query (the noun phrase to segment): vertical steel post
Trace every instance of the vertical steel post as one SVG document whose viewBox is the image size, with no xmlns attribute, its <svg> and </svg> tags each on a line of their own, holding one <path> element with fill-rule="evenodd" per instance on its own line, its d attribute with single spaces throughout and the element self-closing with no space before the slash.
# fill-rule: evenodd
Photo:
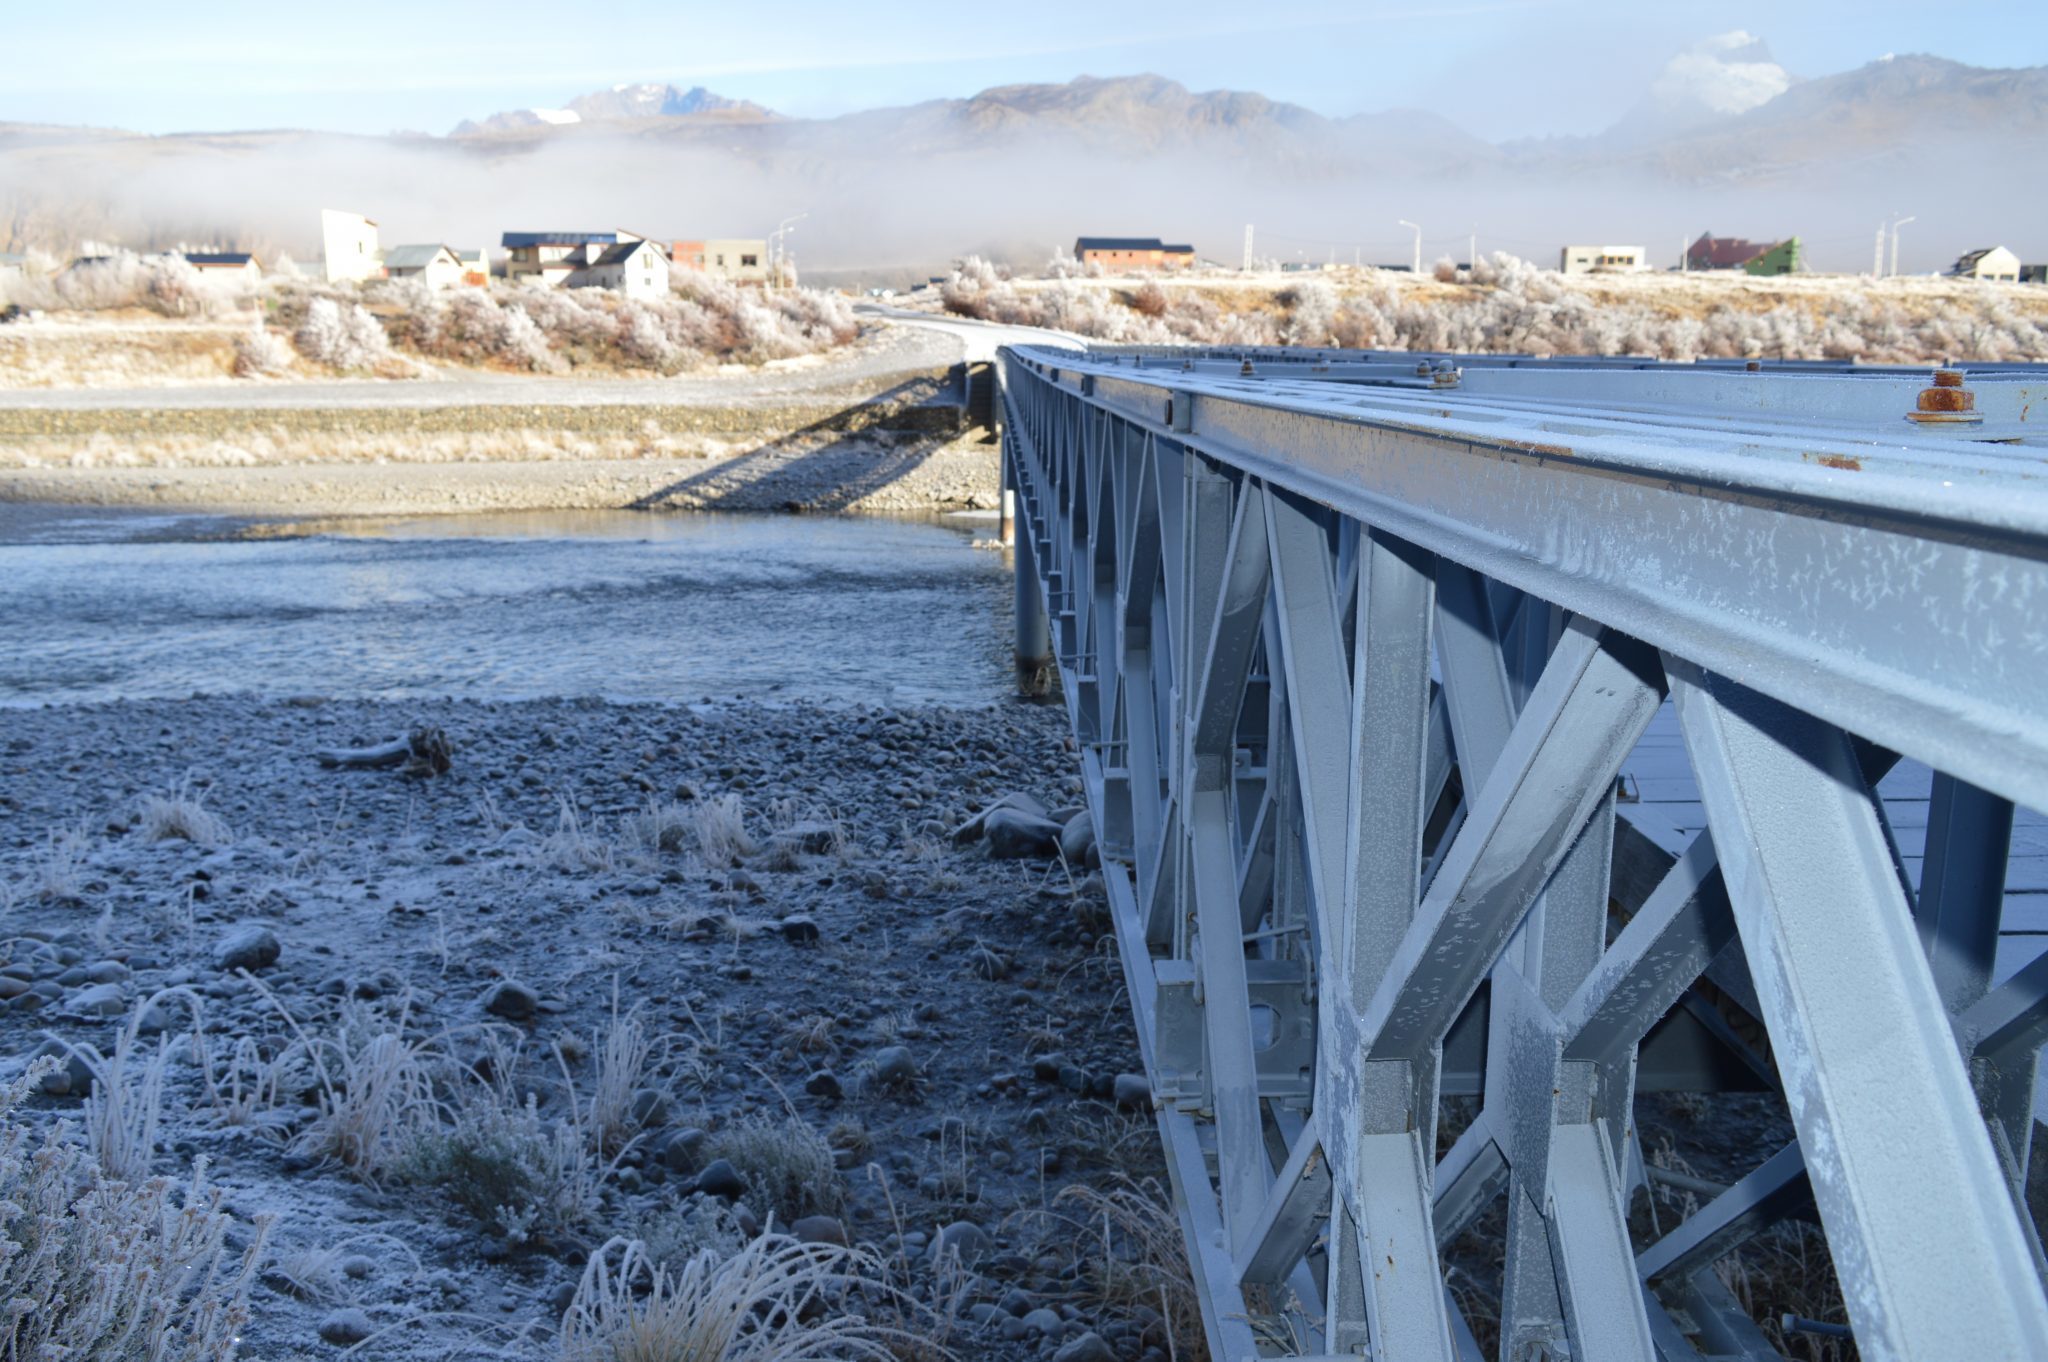
<svg viewBox="0 0 2048 1362">
<path fill-rule="evenodd" d="M 1053 663 L 1048 619 L 1037 559 L 1037 545 L 1032 534 L 1027 533 L 1017 538 L 1014 549 L 1015 619 L 1015 641 L 1014 654 L 1019 694 L 1029 697 L 1040 697 L 1050 692 Z"/>
</svg>

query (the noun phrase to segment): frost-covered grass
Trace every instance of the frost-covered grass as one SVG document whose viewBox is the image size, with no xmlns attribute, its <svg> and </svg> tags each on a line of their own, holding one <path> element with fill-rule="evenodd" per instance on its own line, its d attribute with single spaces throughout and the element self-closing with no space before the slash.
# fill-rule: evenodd
<svg viewBox="0 0 2048 1362">
<path fill-rule="evenodd" d="M 803 1243 L 777 1235 L 763 1235 L 729 1256 L 708 1249 L 671 1268 L 652 1261 L 642 1243 L 615 1238 L 591 1257 L 560 1331 L 562 1362 L 681 1362 L 685 1359 L 720 1359 L 724 1362 L 799 1362 L 806 1359 L 846 1359 L 850 1362 L 894 1362 L 903 1348 L 925 1342 L 905 1332 L 872 1323 L 848 1304 L 865 1305 L 900 1294 L 887 1281 L 881 1260 L 863 1251 Z"/>
<path fill-rule="evenodd" d="M 2048 361 L 2048 289 L 1957 280 L 1826 278 L 1755 279 L 1737 275 L 1564 276 L 1499 252 L 1469 271 L 1443 261 L 1430 276 L 1345 268 L 1286 282 L 1240 276 L 1166 281 L 1020 280 L 976 257 L 966 261 L 941 289 L 942 305 L 956 314 L 1007 323 L 1050 327 L 1105 341 L 1139 344 L 1272 345 L 1534 355 L 1633 354 L 1680 361 L 1708 358 L 1833 359 L 1877 363 Z"/>
<path fill-rule="evenodd" d="M 169 1178 L 115 1179 L 93 1164 L 60 1124 L 36 1137 L 14 1114 L 53 1062 L 41 1061 L 0 1092 L 0 1298 L 6 1299 L 9 1325 L 0 1356 L 20 1360 L 75 1357 L 127 1362 L 224 1362 L 237 1354 L 240 1333 L 249 1318 L 249 1294 L 263 1260 L 268 1221 L 261 1219 L 239 1255 L 226 1247 L 231 1218 L 223 1209 L 223 1196 L 197 1168 L 180 1196 Z"/>
</svg>

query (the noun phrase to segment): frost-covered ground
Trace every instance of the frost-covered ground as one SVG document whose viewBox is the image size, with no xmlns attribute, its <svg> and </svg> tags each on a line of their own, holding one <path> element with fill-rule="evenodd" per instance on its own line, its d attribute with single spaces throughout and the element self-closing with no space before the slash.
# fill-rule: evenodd
<svg viewBox="0 0 2048 1362">
<path fill-rule="evenodd" d="M 1832 359 L 1876 363 L 2048 361 L 2048 287 L 1933 278 L 1872 279 L 1812 276 L 1754 278 L 1739 274 L 1562 275 L 1502 253 L 1467 271 L 1444 262 L 1428 275 L 1343 267 L 1295 276 L 1216 274 L 1156 279 L 1016 278 L 984 261 L 969 258 L 932 301 L 958 315 L 1018 325 L 1044 326 L 1116 343 L 1296 345 L 1482 353 L 1635 354 L 1671 360 L 1710 358 Z"/>
<path fill-rule="evenodd" d="M 1138 1066 L 1097 880 L 1042 853 L 1007 861 L 949 834 L 1000 794 L 1029 791 L 1054 811 L 1077 798 L 1072 758 L 1059 711 L 635 706 L 574 702 L 396 704 L 199 699 L 7 711 L 0 727 L 1 1049 L 16 1065 L 47 1048 L 63 1066 L 6 1126 L 82 1122 L 80 1176 L 111 1163 L 183 1182 L 201 1158 L 224 1195 L 231 1255 L 274 1216 L 249 1295 L 242 1356 L 330 1355 L 357 1338 L 366 1357 L 605 1356 L 604 1331 L 671 1298 L 604 1289 L 597 1268 L 625 1265 L 629 1238 L 673 1274 L 691 1264 L 693 1303 L 763 1291 L 760 1255 L 771 1251 L 828 1280 L 821 1318 L 898 1329 L 896 1356 L 1166 1358 L 1158 1309 L 1187 1310 L 1173 1271 L 1154 1271 L 1135 1235 L 1160 1226 L 1157 1191 L 1126 1195 L 1158 1172 L 1155 1127 L 1115 1077 Z M 374 742 L 425 725 L 447 734 L 453 768 L 439 776 L 322 767 L 317 750 Z M 742 1242 L 770 1224 L 802 1239 Z M 1199 1346 L 1183 1318 L 1177 1356 Z M 136 1018 L 131 1054 L 111 1061 Z M 734 1321 L 780 1318 L 743 1306 Z"/>
<path fill-rule="evenodd" d="M 0 304 L 72 317 L 136 313 L 186 321 L 231 318 L 238 324 L 224 361 L 227 373 L 250 379 L 348 373 L 390 379 L 417 378 L 440 362 L 518 373 L 643 372 L 670 375 L 734 362 L 755 365 L 828 352 L 853 341 L 860 331 L 846 298 L 800 287 L 766 291 L 680 271 L 662 296 L 636 300 L 608 290 L 493 285 L 435 290 L 416 280 L 381 281 L 361 286 L 330 286 L 292 273 L 230 283 L 204 276 L 182 258 L 121 252 L 93 263 L 26 277 L 0 283 Z M 183 372 L 205 368 L 189 342 L 155 361 Z M 138 368 L 132 356 L 116 356 L 129 369 Z"/>
</svg>

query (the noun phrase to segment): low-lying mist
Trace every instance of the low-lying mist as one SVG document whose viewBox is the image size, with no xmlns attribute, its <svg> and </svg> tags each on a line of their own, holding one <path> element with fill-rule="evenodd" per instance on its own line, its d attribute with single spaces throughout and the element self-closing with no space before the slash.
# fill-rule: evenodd
<svg viewBox="0 0 2048 1362">
<path fill-rule="evenodd" d="M 2031 260 L 2048 249 L 2038 226 L 2048 194 L 2037 177 L 2016 176 L 1995 152 L 1917 151 L 1712 184 L 1678 183 L 1649 170 L 1575 169 L 1566 157 L 1509 166 L 1381 175 L 1333 162 L 1325 176 L 1295 160 L 1279 167 L 1236 147 L 1128 156 L 1046 141 L 924 156 L 789 144 L 772 151 L 681 142 L 654 134 L 594 131 L 529 144 L 286 133 L 91 138 L 35 144 L 0 139 L 0 249 L 69 252 L 90 241 L 142 249 L 205 244 L 316 259 L 320 208 L 343 207 L 377 219 L 385 245 L 429 241 L 494 248 L 503 230 L 622 228 L 660 238 L 766 235 L 780 218 L 809 213 L 789 239 L 800 266 L 849 280 L 938 273 L 967 253 L 1033 268 L 1081 234 L 1153 235 L 1193 241 L 1206 257 L 1235 264 L 1247 222 L 1257 224 L 1256 254 L 1274 260 L 1405 263 L 1414 247 L 1399 218 L 1425 224 L 1424 261 L 1504 249 L 1545 264 L 1565 242 L 1642 244 L 1659 267 L 1675 263 L 1681 241 L 1706 231 L 1768 240 L 1800 235 L 1815 271 L 1868 271 L 1877 222 L 1898 211 L 1918 213 L 1904 237 L 1901 268 L 1921 273 L 1945 267 L 1961 250 L 2004 242 Z M 1926 192 L 1940 183 L 1970 185 L 1969 195 Z"/>
</svg>

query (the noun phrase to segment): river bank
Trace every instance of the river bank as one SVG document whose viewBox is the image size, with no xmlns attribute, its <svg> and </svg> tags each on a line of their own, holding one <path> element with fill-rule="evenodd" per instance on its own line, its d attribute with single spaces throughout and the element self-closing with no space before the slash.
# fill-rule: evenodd
<svg viewBox="0 0 2048 1362">
<path fill-rule="evenodd" d="M 377 515 L 461 511 L 638 508 L 836 511 L 988 509 L 1000 494 L 996 449 L 973 427 L 958 339 L 914 327 L 886 326 L 842 352 L 738 372 L 728 369 L 670 379 L 585 378 L 448 373 L 426 382 L 263 382 L 135 388 L 0 391 L 0 500 L 230 511 L 249 514 Z"/>
<path fill-rule="evenodd" d="M 591 1254 L 615 1235 L 637 1239 L 676 1261 L 705 1246 L 726 1254 L 771 1217 L 810 1243 L 866 1245 L 867 1300 L 917 1343 L 908 1356 L 1166 1358 L 1159 1302 L 1125 1290 L 1145 1260 L 1106 1265 L 1098 1203 L 1158 1171 L 1152 1121 L 1115 1078 L 1139 1067 L 1096 879 L 1057 858 L 1002 859 L 952 834 L 976 810 L 1013 791 L 1071 804 L 1079 789 L 1059 710 L 344 701 L 219 698 L 15 710 L 0 744 L 0 806 L 14 835 L 0 853 L 7 903 L 0 1052 L 22 1061 L 49 1039 L 110 1054 L 130 1016 L 175 1037 L 162 1067 L 161 1129 L 141 1155 L 150 1171 L 181 1180 L 202 1155 L 243 1246 L 274 1216 L 243 1335 L 251 1355 L 286 1356 L 369 1335 L 366 1357 L 551 1356 Z M 425 1102 L 379 1107 L 368 1141 L 331 1138 L 364 1094 L 324 1090 L 315 1060 L 356 1070 L 373 1051 L 400 1066 Z M 324 768 L 315 755 L 421 729 L 446 734 L 453 765 L 440 776 Z M 81 1111 L 63 1076 L 26 1118 L 36 1126 Z"/>
</svg>

